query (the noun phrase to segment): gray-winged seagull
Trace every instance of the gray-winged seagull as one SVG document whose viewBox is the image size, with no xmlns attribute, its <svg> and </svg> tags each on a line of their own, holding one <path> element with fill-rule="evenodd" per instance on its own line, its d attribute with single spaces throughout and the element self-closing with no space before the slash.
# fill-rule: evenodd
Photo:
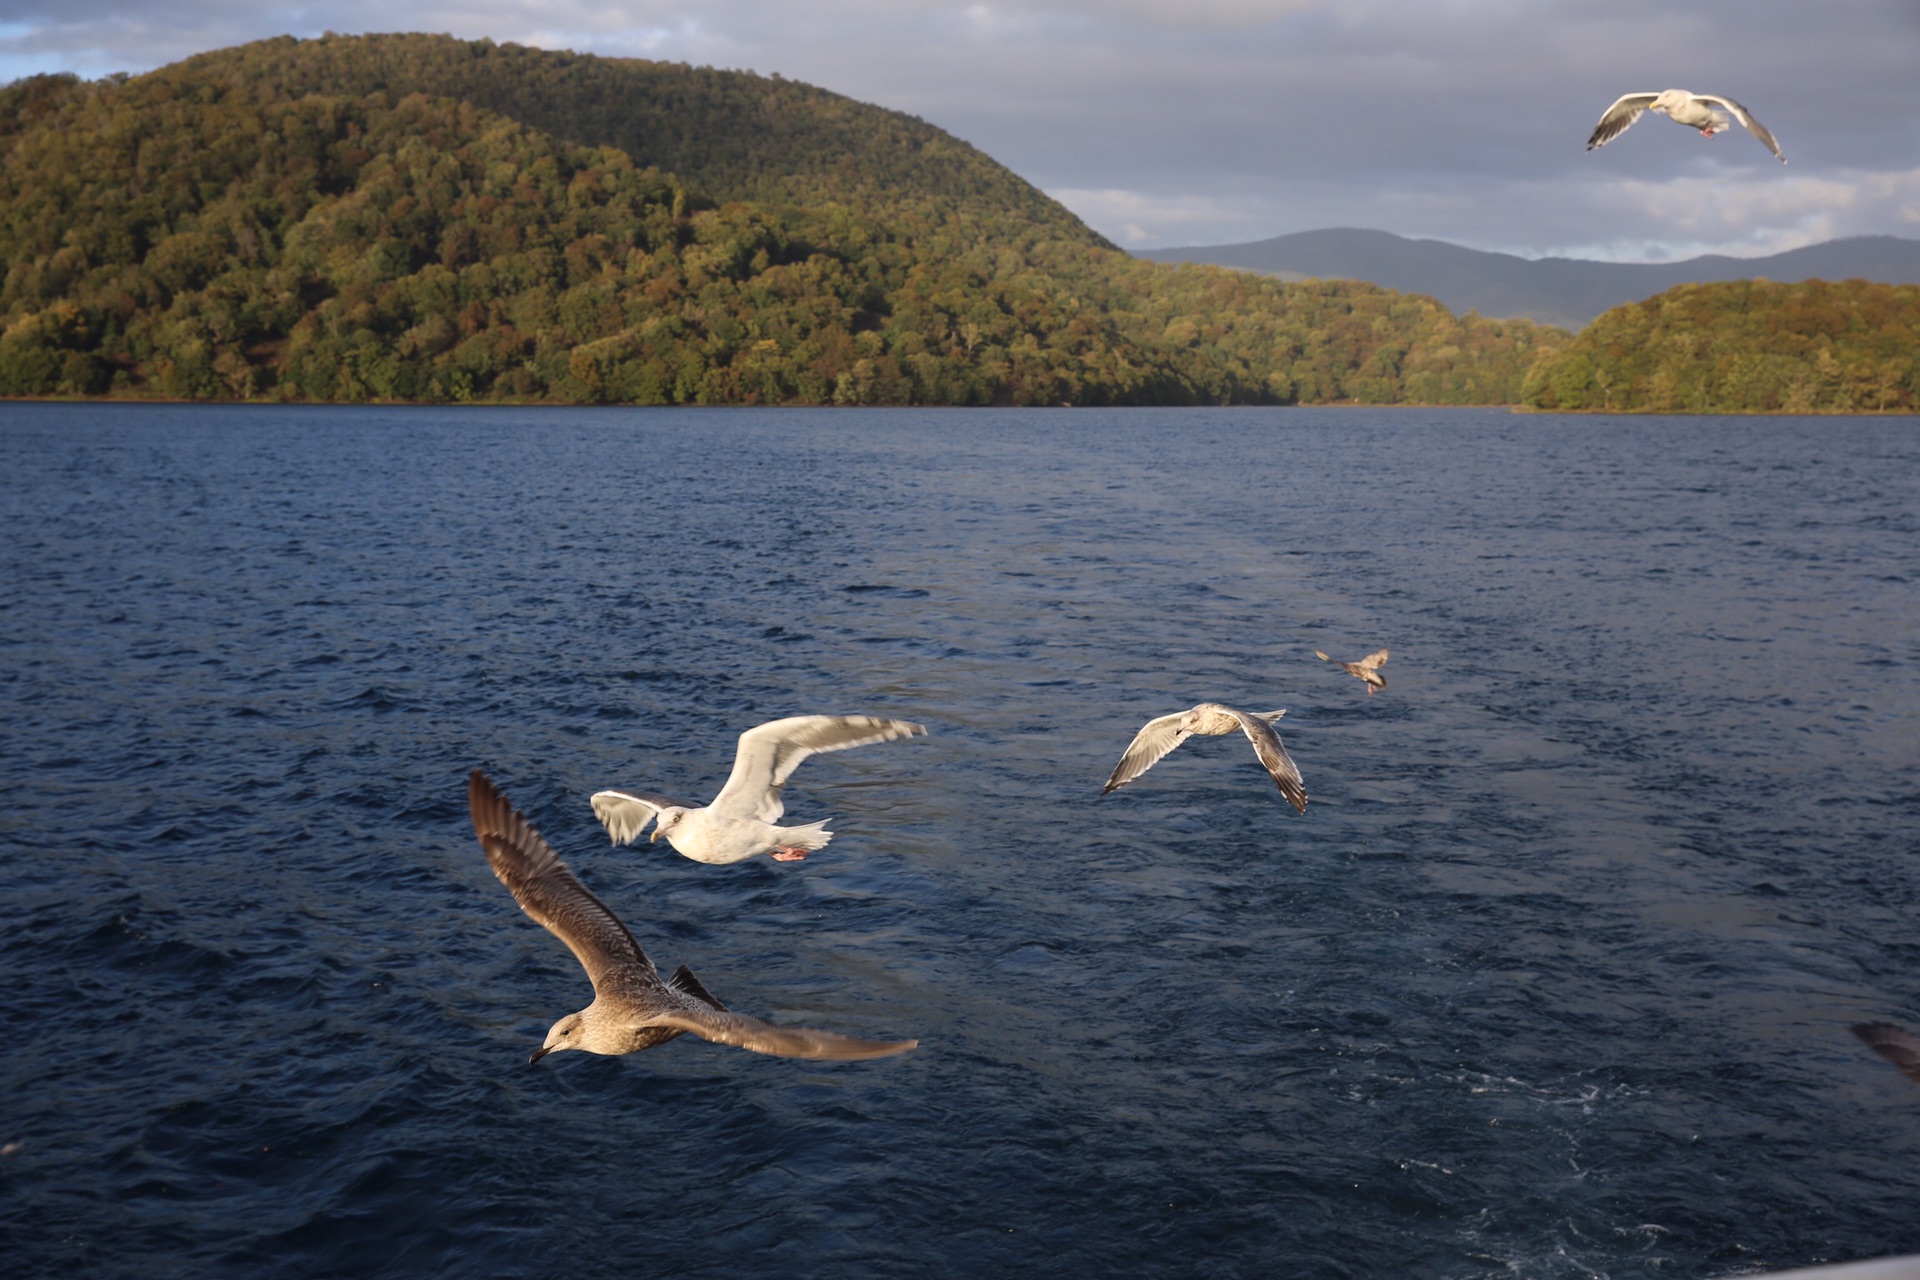
<svg viewBox="0 0 1920 1280">
<path fill-rule="evenodd" d="M 1624 131 L 1647 109 L 1664 114 L 1676 122 L 1697 129 L 1708 139 L 1730 127 L 1728 112 L 1784 164 L 1786 159 L 1773 135 L 1739 103 L 1720 95 L 1696 94 L 1681 89 L 1670 89 L 1660 92 L 1630 93 L 1619 98 L 1604 112 L 1586 144 L 1589 151 L 1604 145 Z"/>
<path fill-rule="evenodd" d="M 1149 720 L 1130 743 L 1103 789 L 1103 796 L 1133 781 L 1192 735 L 1221 736 L 1240 729 L 1252 743 L 1256 754 L 1286 799 L 1303 814 L 1309 801 L 1300 771 L 1286 751 L 1272 723 L 1285 715 L 1285 709 L 1266 713 L 1249 713 L 1219 703 L 1203 702 L 1189 710 Z"/>
<path fill-rule="evenodd" d="M 557 1021 L 530 1063 L 559 1050 L 581 1050 L 604 1055 L 621 1055 L 651 1048 L 687 1032 L 709 1041 L 772 1055 L 816 1059 L 854 1060 L 888 1056 L 914 1048 L 918 1041 L 879 1042 L 797 1027 L 782 1027 L 729 1011 L 682 965 L 666 982 L 621 920 L 579 881 L 530 822 L 509 803 L 488 777 L 476 769 L 469 776 L 469 804 L 475 831 L 494 872 L 528 915 L 563 941 L 581 963 L 596 990 L 592 1004 Z"/>
<path fill-rule="evenodd" d="M 1899 1025 L 1886 1022 L 1854 1024 L 1851 1029 L 1867 1045 L 1894 1064 L 1915 1083 L 1920 1084 L 1920 1038 Z"/>
<path fill-rule="evenodd" d="M 811 715 L 786 718 L 759 725 L 740 734 L 734 766 L 721 791 L 704 808 L 651 793 L 603 790 L 590 797 L 593 809 L 615 843 L 631 843 L 654 820 L 653 842 L 664 835 L 675 849 L 692 860 L 714 864 L 738 862 L 764 852 L 779 860 L 796 862 L 832 839 L 824 821 L 784 828 L 773 824 L 785 813 L 781 790 L 797 766 L 811 755 L 927 733 L 922 724 L 870 716 Z"/>
<path fill-rule="evenodd" d="M 1316 650 L 1316 656 L 1322 660 L 1334 663 L 1350 674 L 1362 680 L 1366 684 L 1369 697 L 1377 689 L 1387 688 L 1385 679 L 1376 670 L 1389 659 L 1389 650 L 1383 648 L 1355 662 L 1345 662 L 1332 659 L 1325 652 Z"/>
</svg>

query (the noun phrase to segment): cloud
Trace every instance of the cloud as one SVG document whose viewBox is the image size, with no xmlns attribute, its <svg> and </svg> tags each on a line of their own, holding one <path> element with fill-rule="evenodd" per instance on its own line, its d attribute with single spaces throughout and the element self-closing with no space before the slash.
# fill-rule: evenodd
<svg viewBox="0 0 1920 1280">
<path fill-rule="evenodd" d="M 150 68 L 203 50 L 288 32 L 416 30 L 778 73 L 919 116 L 978 146 L 1064 202 L 1117 242 L 1140 247 L 1253 239 L 1321 226 L 1358 225 L 1535 255 L 1582 247 L 1625 255 L 1763 251 L 1824 232 L 1916 234 L 1912 174 L 1920 165 L 1913 68 L 1920 65 L 1920 4 L 1907 0 L 1811 5 L 1801 0 L 1698 0 L 1684 7 L 1637 0 L 1087 0 L 786 0 L 429 0 L 336 0 L 325 7 L 218 0 L 12 0 L 0 31 L 0 77 L 67 67 L 89 75 Z M 1652 116 L 1600 153 L 1583 150 L 1594 119 L 1622 91 L 1676 86 L 1736 96 L 1775 131 L 1792 163 L 1785 171 L 1743 133 L 1711 141 Z"/>
<path fill-rule="evenodd" d="M 1771 254 L 1840 237 L 1868 234 L 1900 234 L 1920 238 L 1920 167 L 1900 172 L 1833 171 L 1822 175 L 1773 179 L 1768 175 L 1720 174 L 1687 176 L 1658 183 L 1626 181 L 1597 186 L 1589 195 L 1627 233 L 1559 249 L 1560 256 L 1601 256 L 1632 260 L 1652 252 L 1663 258 L 1713 252 L 1742 256 Z M 1658 241 L 1634 233 L 1633 229 L 1655 227 L 1662 231 Z"/>
<path fill-rule="evenodd" d="M 1133 190 L 1060 188 L 1049 192 L 1084 221 L 1101 229 L 1122 248 L 1142 248 L 1156 245 L 1212 243 L 1259 239 L 1271 234 L 1266 228 L 1263 202 L 1234 200 L 1200 195 L 1156 195 Z"/>
</svg>

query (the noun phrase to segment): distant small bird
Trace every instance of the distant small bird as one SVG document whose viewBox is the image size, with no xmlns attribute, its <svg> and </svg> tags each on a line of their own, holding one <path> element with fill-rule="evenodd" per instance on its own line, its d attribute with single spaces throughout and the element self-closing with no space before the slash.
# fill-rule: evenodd
<svg viewBox="0 0 1920 1280">
<path fill-rule="evenodd" d="M 1368 696 L 1387 687 L 1386 681 L 1376 670 L 1388 660 L 1390 650 L 1383 648 L 1356 662 L 1343 662 L 1332 659 L 1324 652 L 1315 650 L 1316 656 L 1325 661 L 1334 663 L 1350 674 L 1361 679 L 1366 684 Z"/>
<path fill-rule="evenodd" d="M 1863 1042 L 1895 1065 L 1916 1084 L 1920 1084 L 1920 1037 L 1895 1024 L 1884 1022 L 1854 1024 L 1851 1029 Z"/>
<path fill-rule="evenodd" d="M 1102 791 L 1103 796 L 1136 779 L 1192 735 L 1221 736 L 1241 729 L 1252 743 L 1256 754 L 1284 796 L 1302 814 L 1309 803 L 1302 776 L 1272 725 L 1285 714 L 1284 709 L 1265 713 L 1248 713 L 1219 703 L 1204 702 L 1186 711 L 1149 720 L 1130 743 Z"/>
<path fill-rule="evenodd" d="M 707 806 L 696 806 L 651 793 L 603 790 L 590 797 L 593 810 L 615 843 L 632 843 L 652 820 L 654 842 L 664 835 L 675 849 L 692 860 L 713 864 L 735 863 L 765 852 L 776 860 L 796 861 L 825 846 L 832 836 L 824 821 L 789 828 L 772 825 L 785 813 L 781 791 L 797 766 L 811 755 L 927 733 L 921 724 L 870 716 L 809 715 L 780 719 L 751 728 L 739 736 L 734 765 L 725 785 Z"/>
<path fill-rule="evenodd" d="M 596 991 L 592 1004 L 556 1022 L 530 1063 L 559 1050 L 582 1050 L 606 1056 L 643 1051 L 688 1032 L 712 1042 L 777 1056 L 846 1060 L 877 1058 L 911 1050 L 918 1041 L 878 1042 L 796 1027 L 782 1027 L 728 1011 L 683 964 L 666 982 L 619 918 L 578 880 L 531 823 L 508 802 L 489 778 L 476 768 L 469 776 L 469 807 L 476 833 L 494 872 L 529 916 L 563 941 L 580 961 Z"/>
<path fill-rule="evenodd" d="M 1603 114 L 1586 144 L 1589 151 L 1602 146 L 1626 130 L 1646 109 L 1664 114 L 1676 122 L 1697 129 L 1708 139 L 1730 127 L 1728 112 L 1785 164 L 1786 159 L 1773 135 L 1742 106 L 1729 98 L 1674 89 L 1658 92 L 1632 93 L 1618 98 Z"/>
</svg>

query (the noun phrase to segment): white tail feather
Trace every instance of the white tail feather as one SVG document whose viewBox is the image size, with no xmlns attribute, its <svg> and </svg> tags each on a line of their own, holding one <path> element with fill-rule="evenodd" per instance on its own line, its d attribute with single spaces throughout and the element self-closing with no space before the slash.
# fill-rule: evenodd
<svg viewBox="0 0 1920 1280">
<path fill-rule="evenodd" d="M 834 834 L 825 827 L 826 819 L 817 822 L 801 826 L 776 828 L 776 834 L 781 846 L 816 851 L 826 846 Z"/>
</svg>

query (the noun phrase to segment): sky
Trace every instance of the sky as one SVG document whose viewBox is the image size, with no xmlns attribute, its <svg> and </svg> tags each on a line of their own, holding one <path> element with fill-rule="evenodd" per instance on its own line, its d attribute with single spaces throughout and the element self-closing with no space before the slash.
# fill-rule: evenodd
<svg viewBox="0 0 1920 1280">
<path fill-rule="evenodd" d="M 273 0 L 0 0 L 0 82 L 40 72 L 139 73 L 196 53 L 275 35 L 415 31 L 783 75 L 921 118 L 984 150 L 1126 249 L 1234 243 L 1326 227 L 1364 227 L 1526 256 L 1657 262 L 1712 252 L 1754 257 L 1852 234 L 1920 235 L 1920 0 L 1275 0 L 531 0 L 330 0 L 324 7 Z M 1784 167 L 1739 126 L 1710 140 L 1652 113 L 1599 151 L 1584 145 L 1601 112 L 1620 94 L 1671 86 L 1737 99 L 1774 133 L 1790 162 Z"/>
</svg>

